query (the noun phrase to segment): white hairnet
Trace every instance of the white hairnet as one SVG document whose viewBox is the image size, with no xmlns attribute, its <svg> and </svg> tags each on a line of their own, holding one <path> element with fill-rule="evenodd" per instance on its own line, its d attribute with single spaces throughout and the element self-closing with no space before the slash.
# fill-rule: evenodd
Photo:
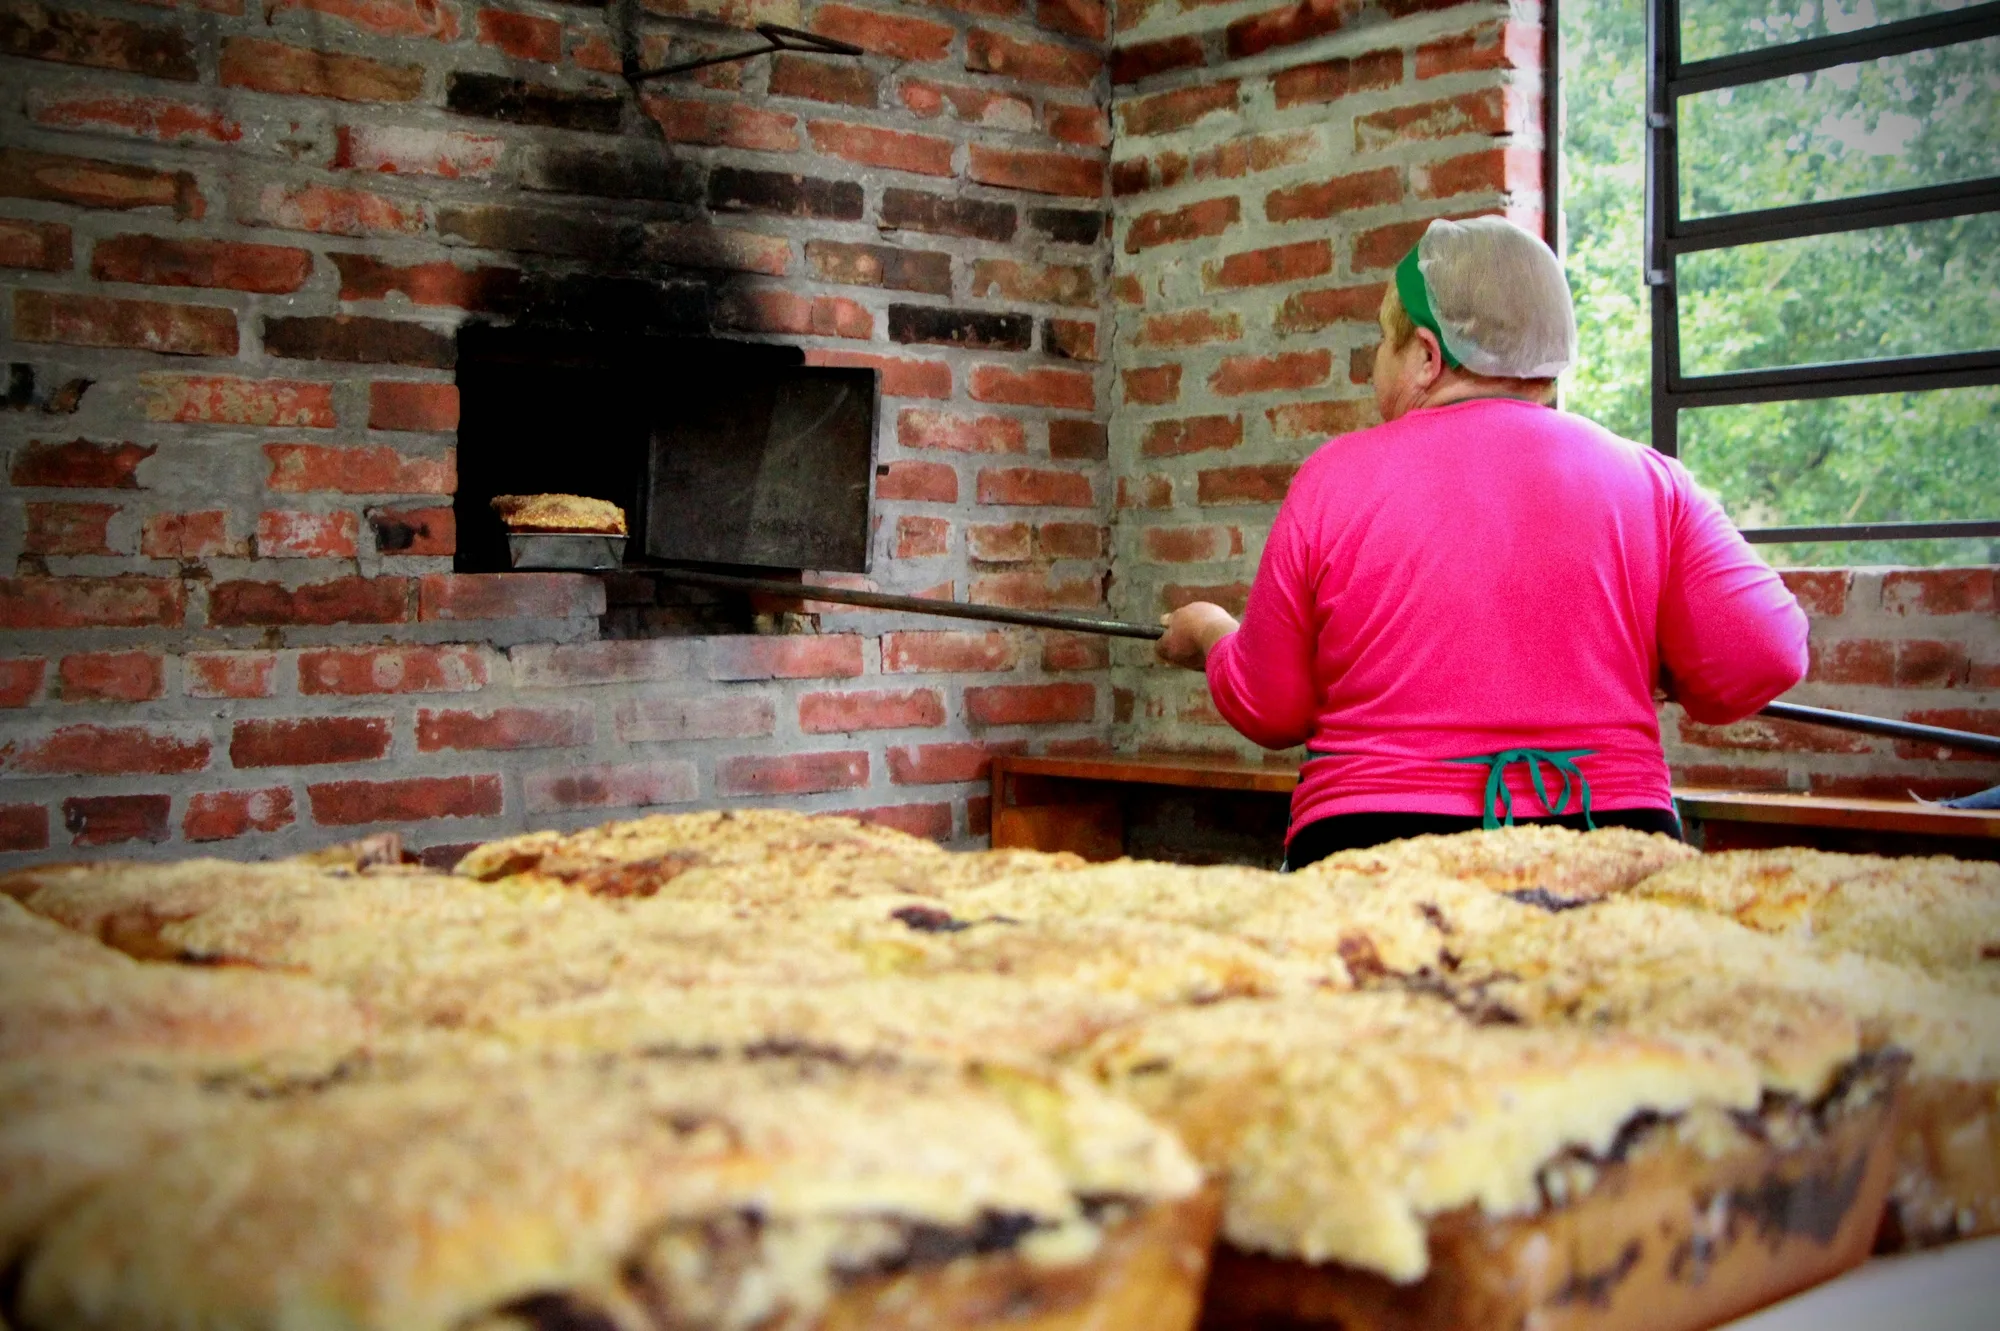
<svg viewBox="0 0 2000 1331">
<path fill-rule="evenodd" d="M 1542 239 L 1502 217 L 1479 217 L 1460 222 L 1433 220 L 1415 247 L 1416 262 L 1441 341 L 1466 369 L 1482 376 L 1552 379 L 1575 360 L 1576 328 L 1571 294 L 1560 262 Z"/>
</svg>

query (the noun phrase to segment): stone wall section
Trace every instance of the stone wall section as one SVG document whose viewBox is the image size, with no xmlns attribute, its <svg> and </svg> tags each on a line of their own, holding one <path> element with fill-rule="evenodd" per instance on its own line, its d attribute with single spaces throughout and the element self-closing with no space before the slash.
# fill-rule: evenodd
<svg viewBox="0 0 2000 1331">
<path fill-rule="evenodd" d="M 787 802 L 810 810 L 853 809 L 946 841 L 984 835 L 984 761 L 992 748 L 1102 748 L 1111 715 L 1102 643 L 809 606 L 787 635 L 655 638 L 643 580 L 454 573 L 455 331 L 464 321 L 537 318 L 798 344 L 814 363 L 877 366 L 883 383 L 874 585 L 891 591 L 1101 610 L 1108 571 L 1105 8 L 1096 0 L 650 0 L 626 5 L 470 0 L 0 1 L 0 358 L 12 366 L 1 427 L 0 851 L 8 855 L 282 853 L 393 825 L 435 850 L 498 833 L 698 804 Z M 629 88 L 619 71 L 745 48 L 768 21 L 860 44 L 864 59 L 782 54 Z"/>
</svg>

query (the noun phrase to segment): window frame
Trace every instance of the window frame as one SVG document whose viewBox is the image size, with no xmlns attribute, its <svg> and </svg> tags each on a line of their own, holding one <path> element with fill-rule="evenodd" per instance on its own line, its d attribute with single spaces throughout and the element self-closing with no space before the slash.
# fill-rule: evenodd
<svg viewBox="0 0 2000 1331">
<path fill-rule="evenodd" d="M 1651 446 L 1669 457 L 1678 456 L 1678 414 L 1691 408 L 2000 385 L 2000 349 L 1824 363 L 1690 376 L 1680 371 L 1677 259 L 1683 254 L 2000 210 L 2000 176 L 1686 220 L 1680 217 L 1678 102 L 1680 97 L 2000 35 L 2000 1 L 1684 64 L 1680 58 L 1681 0 L 1646 0 L 1645 281 L 1651 298 Z M 2000 536 L 2000 518 L 1949 521 L 1860 523 L 1742 529 L 1742 536 L 1756 544 Z"/>
</svg>

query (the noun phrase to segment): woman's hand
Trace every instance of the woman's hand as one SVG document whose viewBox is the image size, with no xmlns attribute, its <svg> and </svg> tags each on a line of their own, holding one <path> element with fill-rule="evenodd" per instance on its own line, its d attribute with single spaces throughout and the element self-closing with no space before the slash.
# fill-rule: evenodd
<svg viewBox="0 0 2000 1331">
<path fill-rule="evenodd" d="M 1216 643 L 1239 627 L 1238 621 L 1219 605 L 1206 602 L 1193 602 L 1161 618 L 1167 632 L 1156 644 L 1156 657 L 1164 663 L 1196 670 L 1204 669 L 1207 657 Z"/>
</svg>

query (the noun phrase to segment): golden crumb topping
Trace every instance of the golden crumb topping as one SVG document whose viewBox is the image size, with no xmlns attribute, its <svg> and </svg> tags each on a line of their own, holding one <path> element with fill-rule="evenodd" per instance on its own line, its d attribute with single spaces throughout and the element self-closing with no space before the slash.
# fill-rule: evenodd
<svg viewBox="0 0 2000 1331">
<path fill-rule="evenodd" d="M 627 520 L 623 508 L 609 501 L 570 494 L 546 493 L 530 495 L 500 495 L 490 499 L 490 505 L 510 531 L 537 532 L 569 532 L 620 535 L 627 535 Z"/>
<path fill-rule="evenodd" d="M 1543 892 L 1560 899 L 1594 899 L 1623 890 L 1666 868 L 1699 859 L 1699 851 L 1672 837 L 1624 828 L 1605 828 L 1583 833 L 1555 826 L 1521 825 L 1496 829 L 1414 837 L 1367 848 L 1339 852 L 1301 871 L 1308 875 L 1333 874 L 1391 875 L 1412 872 L 1434 874 L 1479 884 L 1498 892 Z"/>
</svg>

